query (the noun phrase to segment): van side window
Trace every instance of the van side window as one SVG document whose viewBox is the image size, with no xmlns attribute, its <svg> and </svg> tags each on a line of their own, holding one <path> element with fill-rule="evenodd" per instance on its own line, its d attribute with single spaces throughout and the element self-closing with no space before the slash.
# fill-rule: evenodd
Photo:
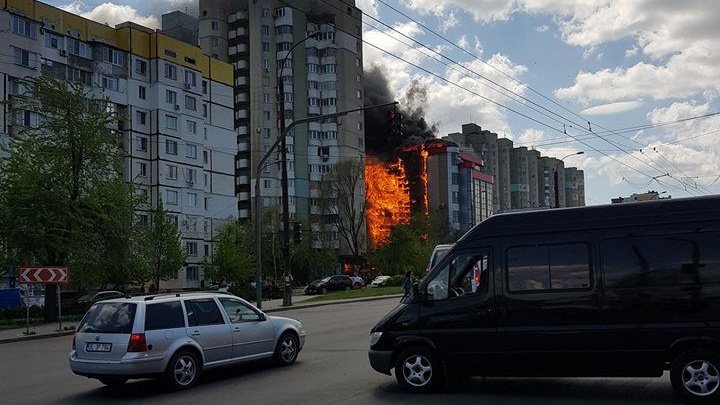
<svg viewBox="0 0 720 405">
<path fill-rule="evenodd" d="M 459 254 L 443 267 L 427 285 L 427 291 L 431 299 L 435 301 L 451 298 L 457 298 L 483 292 L 487 292 L 488 284 L 488 275 L 490 259 L 489 254 Z"/>
<path fill-rule="evenodd" d="M 693 233 L 609 239 L 601 242 L 601 250 L 604 285 L 608 287 L 635 287 L 692 284 L 711 282 L 720 282 L 720 232 L 704 232 L 702 233 Z"/>
<path fill-rule="evenodd" d="M 542 245 L 507 248 L 507 259 L 508 291 L 513 292 L 531 292 L 555 290 L 582 289 L 590 287 L 589 249 L 587 244 L 564 244 L 560 245 Z"/>
</svg>

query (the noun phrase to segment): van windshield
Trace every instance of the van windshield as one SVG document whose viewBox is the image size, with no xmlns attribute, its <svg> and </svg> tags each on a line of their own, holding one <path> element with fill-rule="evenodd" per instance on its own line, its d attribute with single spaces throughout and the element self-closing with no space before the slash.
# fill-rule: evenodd
<svg viewBox="0 0 720 405">
<path fill-rule="evenodd" d="M 131 334 L 135 317 L 136 308 L 136 304 L 132 303 L 101 303 L 94 305 L 90 308 L 77 329 L 78 333 L 97 333 L 120 334 Z"/>
<path fill-rule="evenodd" d="M 433 268 L 445 255 L 450 249 L 449 247 L 447 248 L 441 248 L 437 249 L 435 254 L 432 260 L 430 268 Z"/>
</svg>

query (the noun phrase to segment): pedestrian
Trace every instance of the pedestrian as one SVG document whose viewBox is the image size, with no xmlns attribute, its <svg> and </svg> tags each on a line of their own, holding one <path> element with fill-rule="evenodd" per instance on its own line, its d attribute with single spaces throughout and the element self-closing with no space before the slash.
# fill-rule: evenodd
<svg viewBox="0 0 720 405">
<path fill-rule="evenodd" d="M 404 276 L 402 280 L 401 285 L 402 288 L 405 296 L 409 295 L 412 291 L 413 284 L 412 273 L 411 271 L 407 271 Z"/>
<path fill-rule="evenodd" d="M 272 299 L 273 286 L 273 282 L 272 279 L 268 278 L 266 281 L 265 288 L 265 294 L 266 300 L 268 300 Z"/>
<path fill-rule="evenodd" d="M 227 293 L 229 287 L 225 279 L 226 278 L 222 278 L 219 284 L 219 286 L 218 291 L 222 293 Z"/>
</svg>

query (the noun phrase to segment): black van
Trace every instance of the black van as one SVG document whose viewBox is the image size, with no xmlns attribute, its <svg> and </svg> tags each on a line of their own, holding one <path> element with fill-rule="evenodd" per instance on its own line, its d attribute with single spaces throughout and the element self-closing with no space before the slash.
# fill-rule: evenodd
<svg viewBox="0 0 720 405">
<path fill-rule="evenodd" d="M 399 384 L 412 391 L 429 391 L 454 374 L 485 376 L 660 376 L 669 369 L 673 388 L 685 398 L 702 401 L 720 400 L 720 197 L 704 197 L 496 215 L 470 230 L 395 309 L 385 316 L 371 331 L 370 362 L 375 370 L 389 375 L 393 367 Z"/>
</svg>

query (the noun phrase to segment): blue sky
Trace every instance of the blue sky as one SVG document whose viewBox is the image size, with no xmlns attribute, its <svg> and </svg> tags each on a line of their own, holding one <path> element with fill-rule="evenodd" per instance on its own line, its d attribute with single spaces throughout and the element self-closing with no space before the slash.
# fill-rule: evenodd
<svg viewBox="0 0 720 405">
<path fill-rule="evenodd" d="M 582 149 L 586 154 L 568 158 L 565 163 L 585 169 L 587 204 L 608 203 L 610 198 L 653 189 L 678 197 L 720 192 L 719 134 L 720 115 L 615 135 L 604 130 L 666 123 L 720 111 L 717 95 L 720 88 L 720 45 L 717 40 L 720 28 L 713 18 L 720 14 L 720 3 L 700 0 L 594 0 L 356 0 L 361 10 L 462 65 L 451 69 L 438 63 L 429 52 L 392 31 L 365 17 L 364 39 L 462 87 L 451 84 L 365 45 L 365 68 L 378 63 L 391 79 L 391 87 L 399 99 L 414 80 L 428 87 L 427 119 L 439 125 L 439 136 L 459 130 L 462 123 L 471 122 L 514 140 L 517 145 L 534 146 L 546 155 L 561 157 Z M 102 22 L 117 23 L 128 19 L 154 26 L 163 12 L 188 7 L 191 12 L 198 7 L 194 0 L 51 0 L 47 2 Z M 507 92 L 478 77 L 477 73 L 511 90 L 538 105 L 509 99 Z M 423 24 L 474 54 L 470 57 L 417 24 Z M 532 121 L 493 103 L 499 103 L 540 122 Z M 388 3 L 416 21 L 410 21 L 381 2 Z M 585 144 L 573 142 L 570 136 L 586 138 Z M 532 105 L 548 116 L 531 110 Z"/>
</svg>

